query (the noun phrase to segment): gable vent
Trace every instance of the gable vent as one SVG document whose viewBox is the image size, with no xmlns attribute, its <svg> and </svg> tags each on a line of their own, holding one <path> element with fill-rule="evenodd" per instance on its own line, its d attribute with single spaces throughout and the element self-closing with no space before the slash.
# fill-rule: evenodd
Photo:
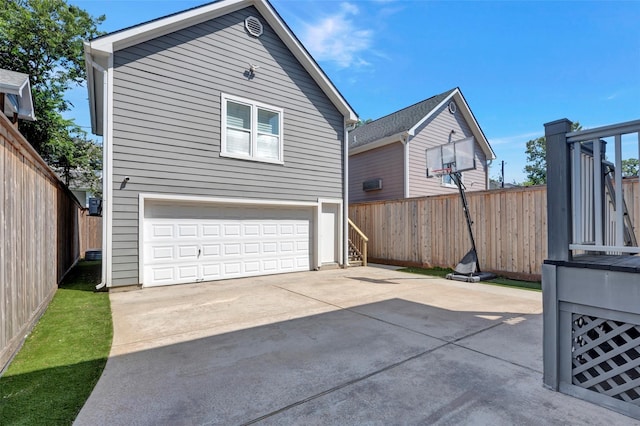
<svg viewBox="0 0 640 426">
<path fill-rule="evenodd" d="M 258 37 L 263 34 L 263 26 L 259 19 L 253 16 L 250 16 L 245 19 L 245 27 L 248 33 L 254 37 Z"/>
</svg>

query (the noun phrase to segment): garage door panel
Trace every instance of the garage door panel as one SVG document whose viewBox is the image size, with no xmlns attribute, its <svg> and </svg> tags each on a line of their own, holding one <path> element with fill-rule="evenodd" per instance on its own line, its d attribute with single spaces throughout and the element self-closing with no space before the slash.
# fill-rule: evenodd
<svg viewBox="0 0 640 426">
<path fill-rule="evenodd" d="M 202 244 L 202 255 L 203 259 L 218 257 L 220 257 L 221 250 L 220 249 L 221 245 L 219 244 L 208 244 L 204 243 L 206 244 Z"/>
<path fill-rule="evenodd" d="M 261 228 L 260 224 L 245 224 L 244 227 L 243 231 L 243 235 L 248 237 L 255 236 L 260 236 L 261 232 L 260 233 Z"/>
<path fill-rule="evenodd" d="M 241 228 L 240 224 L 224 224 L 224 232 L 223 236 L 226 237 L 239 237 L 241 234 Z"/>
<path fill-rule="evenodd" d="M 174 206 L 172 213 L 176 218 L 165 217 L 147 218 L 144 225 L 144 267 L 145 285 L 162 285 L 298 271 L 309 270 L 311 266 L 311 209 L 252 209 L 224 207 L 215 218 L 214 211 L 201 211 L 202 218 L 194 218 L 180 217 L 180 209 Z M 193 216 L 195 211 L 186 209 Z"/>
<path fill-rule="evenodd" d="M 219 224 L 208 224 L 204 223 L 206 224 L 202 224 L 202 236 L 205 237 L 219 237 L 221 232 L 220 229 L 221 228 Z"/>
<path fill-rule="evenodd" d="M 170 224 L 148 224 L 150 225 L 153 238 L 173 238 L 174 234 L 174 226 Z"/>
<path fill-rule="evenodd" d="M 198 225 L 196 224 L 178 224 L 177 226 L 178 230 L 177 234 L 177 238 L 182 238 L 197 237 L 198 235 Z"/>
</svg>

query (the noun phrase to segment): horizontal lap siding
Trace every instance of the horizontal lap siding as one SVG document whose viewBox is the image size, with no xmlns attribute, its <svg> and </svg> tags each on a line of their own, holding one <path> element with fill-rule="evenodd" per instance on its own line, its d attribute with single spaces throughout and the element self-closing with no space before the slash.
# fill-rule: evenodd
<svg viewBox="0 0 640 426">
<path fill-rule="evenodd" d="M 450 137 L 453 142 L 473 135 L 469 126 L 462 115 L 459 107 L 454 115 L 448 111 L 448 105 L 445 104 L 428 120 L 420 127 L 409 143 L 409 164 L 410 176 L 409 180 L 410 190 L 410 197 L 426 196 L 457 192 L 456 188 L 441 185 L 441 178 L 426 178 L 426 164 L 425 149 L 448 143 L 452 129 L 456 132 Z M 468 191 L 486 190 L 486 156 L 476 142 L 475 152 L 477 169 L 463 173 L 463 181 Z"/>
<path fill-rule="evenodd" d="M 113 172 L 113 285 L 138 284 L 138 196 L 140 192 L 216 197 L 254 198 L 278 200 L 316 201 L 318 197 L 342 198 L 342 163 L 343 117 L 254 8 L 248 8 L 114 53 Z M 283 136 L 284 150 L 284 166 L 220 157 L 221 112 L 220 93 L 236 96 L 282 108 L 284 112 Z M 261 18 L 265 33 L 259 38 L 248 36 L 244 28 L 244 20 L 249 14 Z M 250 63 L 260 65 L 254 78 L 249 81 L 244 74 Z M 121 185 L 125 176 L 131 177 L 126 186 Z"/>
<path fill-rule="evenodd" d="M 395 199 L 404 197 L 404 145 L 400 142 L 389 145 L 354 155 L 349 157 L 349 202 L 356 202 L 371 201 L 389 199 Z M 365 192 L 363 189 L 363 182 L 372 179 L 381 178 L 383 189 L 379 190 Z"/>
</svg>

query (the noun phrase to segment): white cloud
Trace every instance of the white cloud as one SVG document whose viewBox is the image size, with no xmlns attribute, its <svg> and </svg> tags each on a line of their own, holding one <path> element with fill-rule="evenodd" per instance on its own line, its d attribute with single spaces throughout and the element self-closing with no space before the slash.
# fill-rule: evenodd
<svg viewBox="0 0 640 426">
<path fill-rule="evenodd" d="M 313 56 L 320 61 L 330 61 L 342 68 L 353 67 L 363 67 L 371 64 L 361 55 L 371 47 L 374 34 L 372 30 L 361 28 L 356 24 L 352 18 L 361 12 L 355 4 L 349 3 L 342 3 L 339 8 L 334 14 L 320 18 L 317 22 L 305 25 L 301 38 Z"/>
</svg>

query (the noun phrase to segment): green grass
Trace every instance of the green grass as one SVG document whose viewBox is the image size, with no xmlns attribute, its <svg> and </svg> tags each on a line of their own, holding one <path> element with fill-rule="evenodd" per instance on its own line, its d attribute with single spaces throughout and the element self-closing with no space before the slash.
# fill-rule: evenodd
<svg viewBox="0 0 640 426">
<path fill-rule="evenodd" d="M 513 287 L 537 291 L 541 291 L 541 282 L 535 282 L 516 280 L 502 277 L 498 277 L 494 279 L 486 281 L 481 281 L 484 283 L 500 286 Z M 440 267 L 428 268 L 409 267 L 398 270 L 404 272 L 435 276 L 444 278 L 448 274 L 453 272 L 453 270 L 448 268 L 438 268 Z"/>
<path fill-rule="evenodd" d="M 57 291 L 46 311 L 0 380 L 0 425 L 63 425 L 72 423 L 96 384 L 106 363 L 112 340 L 112 330 L 111 313 L 108 293 L 94 291 L 94 286 L 100 282 L 100 262 L 82 262 L 77 265 Z"/>
</svg>

